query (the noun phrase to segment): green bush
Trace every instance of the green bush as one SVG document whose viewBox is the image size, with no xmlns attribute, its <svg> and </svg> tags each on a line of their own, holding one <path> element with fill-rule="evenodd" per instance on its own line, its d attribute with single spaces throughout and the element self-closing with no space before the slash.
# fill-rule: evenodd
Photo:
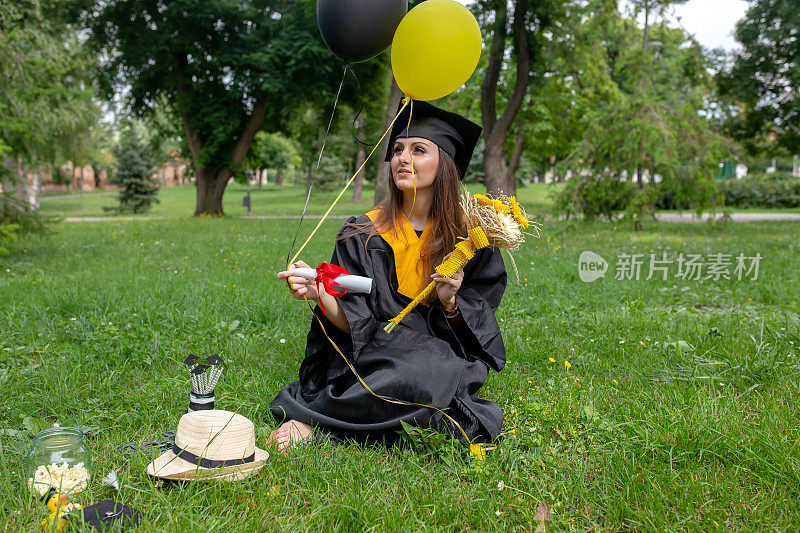
<svg viewBox="0 0 800 533">
<path fill-rule="evenodd" d="M 768 173 L 758 172 L 748 174 L 738 181 L 776 182 L 789 182 L 798 180 L 799 179 L 788 172 L 782 172 Z"/>
<path fill-rule="evenodd" d="M 719 187 L 725 198 L 725 205 L 745 208 L 750 207 L 777 208 L 789 208 L 800 207 L 800 179 L 795 178 L 787 179 L 779 174 L 770 174 L 768 175 L 758 175 L 737 180 L 727 180 L 719 182 Z"/>
<path fill-rule="evenodd" d="M 610 220 L 614 214 L 627 211 L 637 193 L 638 186 L 632 182 L 622 182 L 617 178 L 602 176 L 596 177 L 574 177 L 568 181 L 563 189 L 555 198 L 554 207 L 555 212 L 570 217 L 582 214 L 588 220 L 604 217 Z"/>
<path fill-rule="evenodd" d="M 5 245 L 18 241 L 17 231 L 21 228 L 18 224 L 0 224 L 0 257 L 9 253 L 9 249 L 6 248 Z"/>
<path fill-rule="evenodd" d="M 12 195 L 7 193 L 0 193 L 0 226 L 7 225 L 12 225 L 17 226 L 19 234 L 36 233 L 46 233 L 45 223 L 46 218 L 39 215 L 37 211 L 31 209 L 27 202 L 21 202 Z"/>
<path fill-rule="evenodd" d="M 347 170 L 344 164 L 339 157 L 331 154 L 324 154 L 321 160 L 319 168 L 317 172 L 315 186 L 318 190 L 330 192 L 338 189 L 338 188 L 345 176 Z"/>
</svg>

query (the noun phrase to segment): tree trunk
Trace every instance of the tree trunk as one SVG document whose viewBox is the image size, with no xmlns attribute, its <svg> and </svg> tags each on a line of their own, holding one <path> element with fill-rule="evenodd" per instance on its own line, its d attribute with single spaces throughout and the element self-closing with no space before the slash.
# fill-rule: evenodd
<svg viewBox="0 0 800 533">
<path fill-rule="evenodd" d="M 487 144 L 484 156 L 484 169 L 486 177 L 486 182 L 487 191 L 492 194 L 498 194 L 502 193 L 507 195 L 514 194 L 507 190 L 507 185 L 506 178 L 508 171 L 504 150 L 504 144 L 501 139 L 491 146 Z M 495 178 L 490 180 L 490 175 Z M 500 179 L 496 179 L 499 175 Z"/>
<path fill-rule="evenodd" d="M 35 169 L 33 186 L 32 190 L 29 195 L 30 199 L 30 205 L 33 210 L 39 210 L 39 198 L 41 190 L 41 184 L 42 180 L 41 176 L 42 172 L 42 168 L 41 165 L 37 165 Z"/>
<path fill-rule="evenodd" d="M 197 196 L 196 208 L 194 216 L 206 215 L 217 216 L 224 216 L 224 212 L 222 206 L 222 200 L 225 188 L 232 175 L 231 171 L 227 167 L 220 170 L 213 167 L 198 169 L 196 182 Z"/>
<path fill-rule="evenodd" d="M 263 174 L 263 170 L 261 169 L 257 169 L 256 171 L 256 175 L 258 179 L 258 186 L 257 190 L 260 191 L 262 190 Z"/>
<path fill-rule="evenodd" d="M 507 182 L 506 189 L 508 195 L 516 195 L 516 173 L 519 168 L 524 145 L 525 136 L 524 135 L 524 123 L 520 118 L 517 122 L 518 127 L 515 144 L 511 160 L 508 167 L 507 174 Z"/>
<path fill-rule="evenodd" d="M 378 166 L 377 174 L 375 178 L 374 205 L 376 205 L 389 197 L 389 185 L 388 181 L 390 173 L 390 164 L 387 162 L 381 162 Z M 393 76 L 391 77 L 391 87 L 387 107 L 384 130 L 388 128 L 396 114 L 398 106 L 402 98 L 403 94 L 399 88 Z M 382 142 L 377 155 L 382 161 L 388 149 L 389 135 L 387 135 Z"/>
<path fill-rule="evenodd" d="M 80 195 L 84 197 L 84 164 L 79 167 L 79 182 Z"/>
<path fill-rule="evenodd" d="M 360 203 L 362 194 L 364 175 L 365 173 L 363 169 L 357 173 L 354 183 L 352 202 L 355 203 Z M 356 170 L 358 170 L 364 163 L 366 159 L 366 155 L 364 145 L 358 142 L 358 149 L 356 155 Z M 360 132 L 364 129 L 365 119 L 363 114 L 357 118 L 357 128 Z"/>
<path fill-rule="evenodd" d="M 27 180 L 27 170 L 21 157 L 18 157 L 17 162 L 17 179 L 15 196 L 20 205 L 26 205 L 28 201 Z"/>
<path fill-rule="evenodd" d="M 74 184 L 75 180 L 74 171 L 74 164 L 70 161 L 64 164 L 67 165 L 69 169 L 68 180 L 68 189 L 70 194 L 74 194 L 75 190 L 75 186 Z"/>
<path fill-rule="evenodd" d="M 222 216 L 224 213 L 222 207 L 222 199 L 226 185 L 232 176 L 231 168 L 236 168 L 242 163 L 256 134 L 260 129 L 264 119 L 268 105 L 267 97 L 261 97 L 256 100 L 230 153 L 230 164 L 218 171 L 214 168 L 200 167 L 201 153 L 207 141 L 200 133 L 192 127 L 189 114 L 184 112 L 182 120 L 186 140 L 192 155 L 193 165 L 197 175 L 196 182 L 197 198 L 195 216 L 205 214 Z M 184 69 L 188 62 L 187 56 L 183 54 L 175 57 L 178 76 L 177 93 L 180 102 L 187 91 L 187 81 Z"/>
<path fill-rule="evenodd" d="M 523 103 L 530 80 L 530 55 L 528 43 L 526 22 L 527 16 L 527 0 L 517 0 L 515 4 L 512 31 L 517 59 L 516 70 L 516 79 L 513 92 L 503 113 L 498 118 L 496 101 L 497 95 L 497 87 L 500 77 L 505 52 L 507 11 L 507 3 L 499 2 L 495 11 L 495 21 L 487 68 L 481 87 L 481 112 L 485 134 L 484 168 L 487 191 L 493 194 L 500 193 L 513 194 L 516 185 L 508 183 L 508 169 L 504 149 L 505 139 Z"/>
<path fill-rule="evenodd" d="M 278 169 L 276 175 L 276 183 L 279 187 L 283 185 L 283 169 Z"/>
</svg>

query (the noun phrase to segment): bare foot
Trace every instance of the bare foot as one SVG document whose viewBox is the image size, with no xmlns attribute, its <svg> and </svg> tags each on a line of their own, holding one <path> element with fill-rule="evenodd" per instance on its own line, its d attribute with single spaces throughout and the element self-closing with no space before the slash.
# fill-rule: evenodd
<svg viewBox="0 0 800 533">
<path fill-rule="evenodd" d="M 295 420 L 289 420 L 271 433 L 267 439 L 267 443 L 275 445 L 278 451 L 284 452 L 290 447 L 296 445 L 303 444 L 309 440 L 313 432 L 312 426 Z"/>
</svg>

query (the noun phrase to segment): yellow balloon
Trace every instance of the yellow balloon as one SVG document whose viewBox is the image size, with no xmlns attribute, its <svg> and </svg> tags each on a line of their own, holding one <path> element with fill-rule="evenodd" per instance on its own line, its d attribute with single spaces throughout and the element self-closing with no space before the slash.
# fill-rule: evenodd
<svg viewBox="0 0 800 533">
<path fill-rule="evenodd" d="M 397 27 L 392 44 L 391 59 L 394 75 L 400 89 L 411 98 L 419 100 L 434 100 L 452 93 L 467 81 L 477 66 L 481 50 L 481 35 L 479 26 L 475 18 L 468 9 L 454 0 L 426 0 L 409 11 Z"/>
</svg>

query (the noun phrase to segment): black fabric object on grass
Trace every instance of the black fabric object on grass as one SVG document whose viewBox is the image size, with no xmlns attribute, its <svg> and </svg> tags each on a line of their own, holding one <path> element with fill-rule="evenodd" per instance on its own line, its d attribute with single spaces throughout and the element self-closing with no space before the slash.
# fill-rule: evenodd
<svg viewBox="0 0 800 533">
<path fill-rule="evenodd" d="M 83 521 L 94 529 L 101 531 L 106 531 L 112 528 L 114 525 L 119 523 L 121 530 L 138 525 L 141 519 L 141 512 L 133 508 L 112 500 L 107 499 L 82 509 Z"/>
<path fill-rule="evenodd" d="M 478 398 L 477 394 L 487 378 L 489 369 L 500 371 L 505 364 L 506 358 L 502 336 L 494 313 L 499 305 L 506 286 L 506 272 L 499 248 L 484 248 L 465 266 L 465 277 L 456 299 L 463 321 L 455 326 L 446 319 L 441 304 L 436 300 L 429 306 L 419 305 L 389 334 L 383 327 L 411 301 L 399 292 L 393 250 L 383 237 L 373 236 L 365 246 L 366 235 L 355 235 L 337 241 L 331 262 L 347 269 L 353 274 L 373 278 L 373 291 L 369 294 L 351 292 L 338 299 L 350 325 L 351 334 L 344 333 L 331 323 L 317 306 L 313 312 L 324 324 L 326 332 L 336 343 L 372 390 L 378 394 L 443 409 L 459 423 L 471 439 L 479 442 L 493 440 L 499 435 L 503 418 L 502 410 L 492 402 Z M 268 406 L 278 421 L 291 419 L 310 424 L 335 439 L 393 443 L 404 422 L 461 437 L 459 432 L 441 413 L 429 408 L 391 404 L 370 394 L 357 379 L 325 336 L 318 322 L 314 319 L 307 337 L 305 357 L 301 364 L 298 380 L 285 387 Z M 348 223 L 369 221 L 363 217 L 350 217 Z"/>
</svg>

